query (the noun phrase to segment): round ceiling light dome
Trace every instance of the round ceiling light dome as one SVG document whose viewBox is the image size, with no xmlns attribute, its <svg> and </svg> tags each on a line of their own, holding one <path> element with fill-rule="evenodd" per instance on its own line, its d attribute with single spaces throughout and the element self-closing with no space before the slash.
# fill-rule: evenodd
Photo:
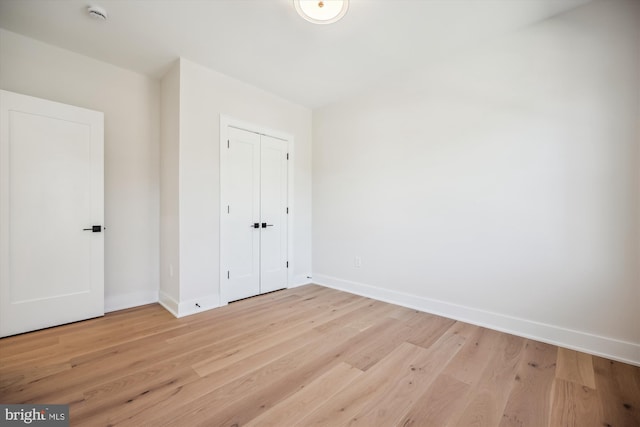
<svg viewBox="0 0 640 427">
<path fill-rule="evenodd" d="M 317 24 L 328 24 L 333 23 L 339 20 L 347 13 L 349 0 L 294 0 L 294 4 L 297 11 L 305 20 Z"/>
</svg>

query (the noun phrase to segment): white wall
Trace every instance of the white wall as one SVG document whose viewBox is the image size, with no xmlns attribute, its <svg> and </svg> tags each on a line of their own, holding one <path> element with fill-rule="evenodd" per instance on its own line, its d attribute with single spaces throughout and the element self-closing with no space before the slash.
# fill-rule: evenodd
<svg viewBox="0 0 640 427">
<path fill-rule="evenodd" d="M 161 122 L 160 177 L 160 186 L 161 190 L 160 203 L 160 298 L 172 312 L 177 312 L 180 295 L 179 277 L 180 273 L 179 234 L 179 172 L 180 110 L 180 62 L 176 60 L 161 80 L 161 90 L 160 114 Z"/>
<path fill-rule="evenodd" d="M 640 111 L 640 3 L 605 2 L 592 4 L 425 69 L 390 78 L 371 91 L 313 112 L 313 275 L 316 282 L 458 318 L 640 364 L 640 304 L 639 199 L 640 144 L 638 126 Z M 362 268 L 354 267 L 355 256 L 362 258 Z"/>
<path fill-rule="evenodd" d="M 105 116 L 105 258 L 105 298 L 106 312 L 156 301 L 158 297 L 158 233 L 159 207 L 158 151 L 159 83 L 145 76 L 0 29 L 0 88 L 16 92 L 104 112 Z"/>
<path fill-rule="evenodd" d="M 219 164 L 220 114 L 293 135 L 295 141 L 293 210 L 294 222 L 293 230 L 295 259 L 290 260 L 294 269 L 294 285 L 306 282 L 311 269 L 311 111 L 239 81 L 184 59 L 180 59 L 179 66 L 180 93 L 179 122 L 179 208 L 179 255 L 179 259 L 166 259 L 161 267 L 162 275 L 169 266 L 165 263 L 179 264 L 179 301 L 165 301 L 161 294 L 161 301 L 179 315 L 188 314 L 195 311 L 195 301 L 204 309 L 219 305 L 219 267 L 220 251 L 219 208 L 220 189 Z"/>
</svg>

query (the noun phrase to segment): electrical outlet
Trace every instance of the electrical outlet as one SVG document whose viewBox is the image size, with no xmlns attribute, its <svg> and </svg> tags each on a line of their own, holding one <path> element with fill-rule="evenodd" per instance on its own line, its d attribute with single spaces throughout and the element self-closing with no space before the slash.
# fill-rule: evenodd
<svg viewBox="0 0 640 427">
<path fill-rule="evenodd" d="M 359 256 L 355 256 L 354 259 L 354 267 L 357 268 L 361 268 L 362 264 L 362 258 Z"/>
</svg>

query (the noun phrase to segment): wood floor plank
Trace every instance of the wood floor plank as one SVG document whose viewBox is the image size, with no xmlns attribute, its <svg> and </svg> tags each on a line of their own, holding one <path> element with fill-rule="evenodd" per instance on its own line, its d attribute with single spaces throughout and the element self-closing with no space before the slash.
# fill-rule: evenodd
<svg viewBox="0 0 640 427">
<path fill-rule="evenodd" d="M 17 402 L 45 401 L 46 391 L 56 384 L 65 384 L 57 387 L 57 393 L 61 398 L 67 394 L 76 396 L 76 389 L 82 387 L 89 381 L 109 381 L 114 371 L 123 376 L 127 375 L 139 369 L 139 364 L 149 365 L 153 359 L 166 360 L 192 352 L 199 358 L 210 357 L 221 343 L 234 337 L 233 331 L 239 332 L 246 329 L 239 325 L 235 325 L 222 332 L 219 328 L 209 332 L 209 339 L 215 342 L 204 345 L 199 341 L 181 342 L 173 345 L 167 340 L 180 333 L 180 329 L 171 328 L 159 334 L 141 337 L 136 341 L 130 341 L 107 348 L 100 348 L 92 353 L 87 353 L 69 360 L 73 369 L 69 372 L 63 372 L 40 379 L 33 380 L 29 383 L 13 385 L 7 392 L 12 393 Z M 277 316 L 273 316 L 276 322 L 290 314 L 285 310 L 279 312 Z M 249 325 L 255 326 L 254 317 L 251 315 Z M 138 364 L 131 365 L 130 359 L 138 360 Z M 300 310 L 304 310 L 304 306 L 300 305 Z M 76 354 L 71 352 L 71 357 Z M 282 309 L 286 306 L 278 306 Z M 222 326 L 218 322 L 217 327 Z M 266 309 L 265 314 L 270 312 Z"/>
<path fill-rule="evenodd" d="M 218 383 L 225 384 L 230 382 L 239 377 L 238 372 L 244 373 L 261 368 L 281 358 L 290 352 L 293 352 L 307 346 L 316 344 L 325 336 L 313 330 L 308 330 L 294 335 L 286 336 L 284 341 L 279 341 L 274 345 L 257 347 L 255 352 L 240 352 L 231 354 L 229 357 L 216 360 L 213 364 L 210 360 L 203 369 L 199 369 L 199 364 L 191 365 L 201 378 L 209 376 L 215 376 Z M 335 331 L 333 337 L 340 337 L 343 333 L 351 335 L 355 335 L 357 331 L 344 329 L 339 331 Z"/>
<path fill-rule="evenodd" d="M 378 317 L 377 324 L 361 332 L 355 336 L 348 337 L 344 340 L 328 338 L 326 346 L 312 357 L 307 357 L 304 363 L 298 367 L 289 363 L 288 367 L 291 372 L 286 376 L 293 379 L 284 380 L 280 379 L 278 384 L 270 384 L 263 389 L 254 390 L 250 399 L 255 402 L 252 408 L 246 408 L 240 412 L 238 406 L 244 406 L 245 402 L 238 402 L 214 416 L 215 422 L 224 425 L 241 425 L 252 414 L 259 414 L 270 407 L 277 403 L 279 398 L 284 399 L 293 391 L 292 387 L 284 387 L 284 385 L 297 381 L 304 383 L 311 380 L 318 375 L 318 369 L 325 369 L 342 360 L 347 360 L 353 355 L 361 354 L 360 348 L 370 349 L 368 345 L 362 345 L 371 341 L 370 337 L 376 337 L 376 341 L 382 341 L 391 335 L 398 323 L 394 318 Z M 350 331 L 355 330 L 348 321 L 342 331 Z M 207 424 L 210 420 L 205 420 L 203 424 Z"/>
<path fill-rule="evenodd" d="M 0 349 L 0 366 L 11 366 L 6 360 L 14 358 L 22 360 L 25 357 L 32 352 L 38 355 L 42 355 L 42 349 L 59 345 L 60 339 L 58 336 L 49 336 L 34 340 L 35 339 L 22 340 L 12 339 L 12 337 L 7 338 Z"/>
<path fill-rule="evenodd" d="M 387 389 L 386 393 L 375 399 L 371 399 L 360 412 L 353 416 L 349 424 L 351 426 L 387 426 L 396 425 L 416 402 L 419 396 L 425 393 L 433 382 L 449 361 L 460 349 L 466 339 L 465 334 L 461 334 L 457 328 L 453 326 L 424 352 L 415 358 L 408 371 L 397 373 L 393 382 Z"/>
<path fill-rule="evenodd" d="M 464 407 L 466 403 L 465 399 L 469 392 L 471 386 L 449 375 L 441 374 L 434 381 L 426 391 L 420 396 L 416 400 L 407 412 L 397 424 L 398 426 L 407 427 L 445 427 L 454 414 L 459 413 Z"/>
<path fill-rule="evenodd" d="M 85 327 L 93 332 L 97 329 L 96 333 L 88 333 L 82 330 L 76 331 L 78 323 L 60 326 L 60 345 L 52 351 L 40 352 L 40 357 L 20 360 L 9 368 L 21 370 L 23 366 L 40 363 L 44 360 L 48 363 L 64 361 L 74 357 L 77 363 L 82 364 L 84 359 L 92 359 L 100 355 L 100 351 L 108 356 L 113 346 L 133 342 L 150 336 L 155 340 L 184 335 L 194 329 L 200 330 L 202 324 L 210 325 L 213 321 L 220 325 L 224 322 L 233 322 L 235 312 L 226 316 L 222 313 L 205 312 L 198 320 L 185 318 L 176 319 L 160 306 L 156 305 L 147 307 L 155 318 L 161 312 L 164 320 L 172 320 L 169 327 L 162 324 L 158 324 L 148 327 L 143 327 L 137 322 L 129 325 L 124 332 L 119 330 L 122 316 L 110 313 L 103 318 L 110 325 L 115 325 L 116 329 L 111 331 L 109 336 L 104 336 L 103 332 L 104 325 L 96 324 L 97 319 L 86 321 Z M 288 299 L 287 304 L 293 303 L 301 298 L 293 294 L 275 299 L 270 293 L 268 298 L 259 297 L 261 303 L 252 303 L 259 306 L 263 305 L 262 309 L 266 312 L 277 308 L 282 299 Z M 33 332 L 40 340 L 44 334 L 50 334 L 55 328 Z M 136 314 L 138 309 L 131 309 L 131 314 L 135 314 L 137 319 L 140 315 Z M 117 323 L 112 321 L 113 317 L 118 318 Z M 225 307 L 219 310 L 224 313 Z M 70 334 L 69 330 L 77 332 Z M 222 319 L 221 323 L 216 321 Z M 130 319 L 130 315 L 125 318 Z"/>
<path fill-rule="evenodd" d="M 58 332 L 57 338 L 59 345 L 53 348 L 49 347 L 48 352 L 32 352 L 28 354 L 13 352 L 10 348 L 5 351 L 12 356 L 8 359 L 3 360 L 0 364 L 3 368 L 15 367 L 19 369 L 24 366 L 42 362 L 44 359 L 48 362 L 58 362 L 84 354 L 93 352 L 106 346 L 111 346 L 119 342 L 126 342 L 135 340 L 152 334 L 148 330 L 167 330 L 163 322 L 174 320 L 172 316 L 159 306 L 145 306 L 149 312 L 149 318 L 144 319 L 144 312 L 131 311 L 136 317 L 127 316 L 124 320 L 116 314 L 109 314 L 103 317 L 34 332 L 34 339 L 41 341 L 47 338 L 52 334 Z M 171 323 L 172 327 L 180 327 L 175 321 Z M 147 324 L 149 328 L 142 328 L 140 323 Z M 138 321 L 129 322 L 131 319 L 142 319 Z"/>
<path fill-rule="evenodd" d="M 472 385 L 477 384 L 486 366 L 491 360 L 497 350 L 496 347 L 500 342 L 501 333 L 484 328 L 477 328 L 472 337 L 467 340 L 461 350 L 445 368 L 444 373 L 450 375 L 462 382 Z"/>
<path fill-rule="evenodd" d="M 262 316 L 269 312 L 273 314 L 271 321 L 280 322 L 289 317 L 296 314 L 304 314 L 305 310 L 315 307 L 318 300 L 310 300 L 304 301 L 297 298 L 281 299 L 272 306 L 268 304 L 258 307 L 253 307 L 251 310 L 252 316 L 247 316 L 244 310 L 244 307 L 240 306 L 243 310 L 238 310 L 234 316 L 230 316 L 216 323 L 217 328 L 213 331 L 207 328 L 203 328 L 199 326 L 194 327 L 191 331 L 184 330 L 181 334 L 167 338 L 167 343 L 172 344 L 187 345 L 192 342 L 197 342 L 206 339 L 211 339 L 211 333 L 216 335 L 215 339 L 223 339 L 228 340 L 235 336 L 241 335 L 248 330 L 257 333 L 256 328 L 264 328 L 270 326 L 262 321 Z"/>
<path fill-rule="evenodd" d="M 182 414 L 175 418 L 169 418 L 173 423 L 184 422 L 191 426 L 216 424 L 222 426 L 242 425 L 288 397 L 296 391 L 300 385 L 307 385 L 332 367 L 341 362 L 335 354 L 340 354 L 347 345 L 349 340 L 354 338 L 359 331 L 344 329 L 328 336 L 329 340 L 322 351 L 318 351 L 322 340 L 303 347 L 293 352 L 287 352 L 280 358 L 255 371 L 240 377 L 233 381 L 205 394 L 201 397 L 180 408 Z"/>
<path fill-rule="evenodd" d="M 301 386 L 299 391 L 279 403 L 261 415 L 249 421 L 245 426 L 250 427 L 268 426 L 277 427 L 291 425 L 295 424 L 300 418 L 316 409 L 330 399 L 364 373 L 360 370 L 346 363 L 342 362 L 337 365 L 313 381 L 307 386 Z"/>
<path fill-rule="evenodd" d="M 239 335 L 237 339 L 228 343 L 224 348 L 225 350 L 214 355 L 193 365 L 194 370 L 203 377 L 226 367 L 251 355 L 276 346 L 297 336 L 313 334 L 312 328 L 329 321 L 343 313 L 358 310 L 362 305 L 362 301 L 353 301 L 352 303 L 336 307 L 330 310 L 323 306 L 305 309 L 281 322 L 272 322 L 265 329 L 255 328 L 254 332 Z"/>
<path fill-rule="evenodd" d="M 162 360 L 187 351 L 184 347 L 180 348 L 168 345 L 163 339 L 156 336 L 150 336 L 135 341 L 119 344 L 109 348 L 97 350 L 93 353 L 88 353 L 80 357 L 72 357 L 68 361 L 73 369 L 69 372 L 64 372 L 50 376 L 40 381 L 20 385 L 17 389 L 9 390 L 17 401 L 39 400 L 43 398 L 52 385 L 57 385 L 58 394 L 63 394 L 67 391 L 73 392 L 76 388 L 80 388 L 90 381 L 104 381 L 112 377 L 115 371 L 125 375 L 129 372 L 139 369 L 139 365 L 153 360 L 157 357 Z M 132 364 L 130 360 L 136 360 L 138 364 Z M 169 336 L 174 331 L 169 331 Z"/>
<path fill-rule="evenodd" d="M 70 411 L 74 425 L 114 425 L 121 420 L 122 412 L 121 408 L 126 407 L 128 413 L 141 413 L 153 406 L 157 400 L 162 400 L 169 404 L 172 399 L 179 394 L 182 388 L 187 384 L 197 381 L 199 377 L 194 371 L 188 368 L 176 369 L 164 369 L 157 367 L 159 372 L 152 376 L 147 373 L 122 379 L 116 384 L 112 383 L 99 386 L 84 393 L 82 399 L 70 403 Z"/>
<path fill-rule="evenodd" d="M 588 355 L 312 284 L 235 302 L 217 309 L 177 319 L 156 304 L 110 313 L 100 318 L 0 339 L 0 402 L 69 404 L 72 426 L 186 426 L 263 425 L 382 426 L 445 427 L 470 425 L 491 427 L 640 426 L 640 368 Z"/>
<path fill-rule="evenodd" d="M 293 425 L 300 426 L 314 426 L 347 425 L 357 413 L 366 407 L 369 402 L 385 394 L 388 386 L 395 381 L 397 376 L 410 371 L 416 359 L 428 351 L 427 350 L 409 343 L 404 342 L 382 360 L 363 375 L 353 382 L 349 386 L 338 393 L 330 400 L 311 413 Z"/>
<path fill-rule="evenodd" d="M 278 383 L 292 371 L 303 366 L 318 355 L 318 350 L 326 338 L 325 352 L 339 351 L 346 346 L 348 341 L 354 339 L 361 332 L 348 328 L 344 328 L 318 338 L 306 345 L 293 351 L 283 346 L 275 347 L 276 355 L 270 354 L 273 359 L 266 362 L 260 361 L 254 364 L 226 370 L 209 375 L 182 388 L 181 393 L 189 396 L 189 400 L 185 402 L 177 402 L 175 407 L 168 407 L 160 403 L 143 414 L 137 414 L 129 419 L 126 424 L 132 423 L 173 421 L 178 422 L 181 417 L 193 424 L 208 420 L 213 407 L 220 411 L 241 399 L 249 407 L 251 403 L 246 396 L 273 383 Z M 256 358 L 263 358 L 259 354 Z"/>
<path fill-rule="evenodd" d="M 640 369 L 621 363 L 593 356 L 596 388 L 599 398 L 602 402 L 602 420 L 600 425 L 613 427 L 626 426 L 640 426 L 640 377 L 638 373 Z"/>
<path fill-rule="evenodd" d="M 573 350 L 562 348 L 558 349 L 557 364 L 557 368 L 556 377 L 568 381 L 594 389 L 596 388 L 593 364 L 591 355 Z"/>
<path fill-rule="evenodd" d="M 393 318 L 404 322 L 410 326 L 409 321 L 423 313 L 417 310 L 398 306 L 393 311 L 388 314 L 388 316 Z"/>
<path fill-rule="evenodd" d="M 557 378 L 554 380 L 553 395 L 553 399 L 549 426 L 576 427 L 602 426 L 600 421 L 602 418 L 602 408 L 595 389 L 562 379 Z"/>
<path fill-rule="evenodd" d="M 363 371 L 365 371 L 378 362 L 409 337 L 412 329 L 403 323 L 392 318 L 389 318 L 388 327 L 383 331 L 383 335 L 376 339 L 368 342 L 351 354 L 347 355 L 344 360 L 351 365 Z"/>
<path fill-rule="evenodd" d="M 393 306 L 386 303 L 366 298 L 364 298 L 365 305 L 360 311 L 346 313 L 331 321 L 325 323 L 317 327 L 320 332 L 328 333 L 328 332 L 345 327 L 349 327 L 361 330 L 365 330 L 378 321 L 380 317 L 385 315 L 393 310 Z"/>
<path fill-rule="evenodd" d="M 44 378 L 71 370 L 73 366 L 68 362 L 58 363 L 36 364 L 23 368 L 25 369 L 6 371 L 0 378 L 0 390 L 7 392 L 11 390 L 18 390 L 26 384 L 31 383 L 35 383 Z"/>
<path fill-rule="evenodd" d="M 522 355 L 525 342 L 525 339 L 502 333 L 499 337 L 499 342 L 494 347 L 494 351 L 489 362 L 484 370 L 480 379 L 472 389 L 466 406 L 455 425 L 460 426 L 494 426 L 498 425 L 502 417 L 507 400 L 515 383 L 516 371 Z"/>
<path fill-rule="evenodd" d="M 433 343 L 437 341 L 444 332 L 452 326 L 455 322 L 454 320 L 422 313 L 420 315 L 415 317 L 407 323 L 412 329 L 412 334 L 407 341 L 414 344 L 428 349 Z"/>
<path fill-rule="evenodd" d="M 544 426 L 548 425 L 550 419 L 551 401 L 551 392 L 555 376 L 557 355 L 557 347 L 555 346 L 534 341 L 528 340 L 525 345 L 523 356 L 516 372 L 515 383 L 511 392 L 499 426 L 503 427 Z"/>
</svg>

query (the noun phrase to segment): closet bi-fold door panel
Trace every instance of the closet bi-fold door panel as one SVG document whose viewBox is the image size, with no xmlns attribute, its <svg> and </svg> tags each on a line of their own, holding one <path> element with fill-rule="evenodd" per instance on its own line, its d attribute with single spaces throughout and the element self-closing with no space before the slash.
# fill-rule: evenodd
<svg viewBox="0 0 640 427">
<path fill-rule="evenodd" d="M 226 186 L 227 204 L 227 221 L 223 224 L 226 235 L 226 246 L 220 249 L 226 252 L 227 270 L 227 282 L 223 283 L 225 296 L 229 302 L 259 294 L 260 288 L 260 135 L 235 128 L 229 128 L 226 159 L 226 176 L 223 182 Z"/>
<path fill-rule="evenodd" d="M 285 288 L 287 283 L 287 146 L 286 142 L 269 136 L 261 135 L 261 142 L 261 224 L 260 247 L 260 268 L 261 272 L 260 289 L 261 293 L 269 292 L 280 289 Z"/>
<path fill-rule="evenodd" d="M 222 268 L 226 270 L 226 276 L 221 278 L 221 299 L 226 302 L 236 300 L 287 287 L 287 141 L 228 126 L 226 150 L 222 156 L 223 217 L 221 223 L 222 242 L 221 251 Z"/>
</svg>

